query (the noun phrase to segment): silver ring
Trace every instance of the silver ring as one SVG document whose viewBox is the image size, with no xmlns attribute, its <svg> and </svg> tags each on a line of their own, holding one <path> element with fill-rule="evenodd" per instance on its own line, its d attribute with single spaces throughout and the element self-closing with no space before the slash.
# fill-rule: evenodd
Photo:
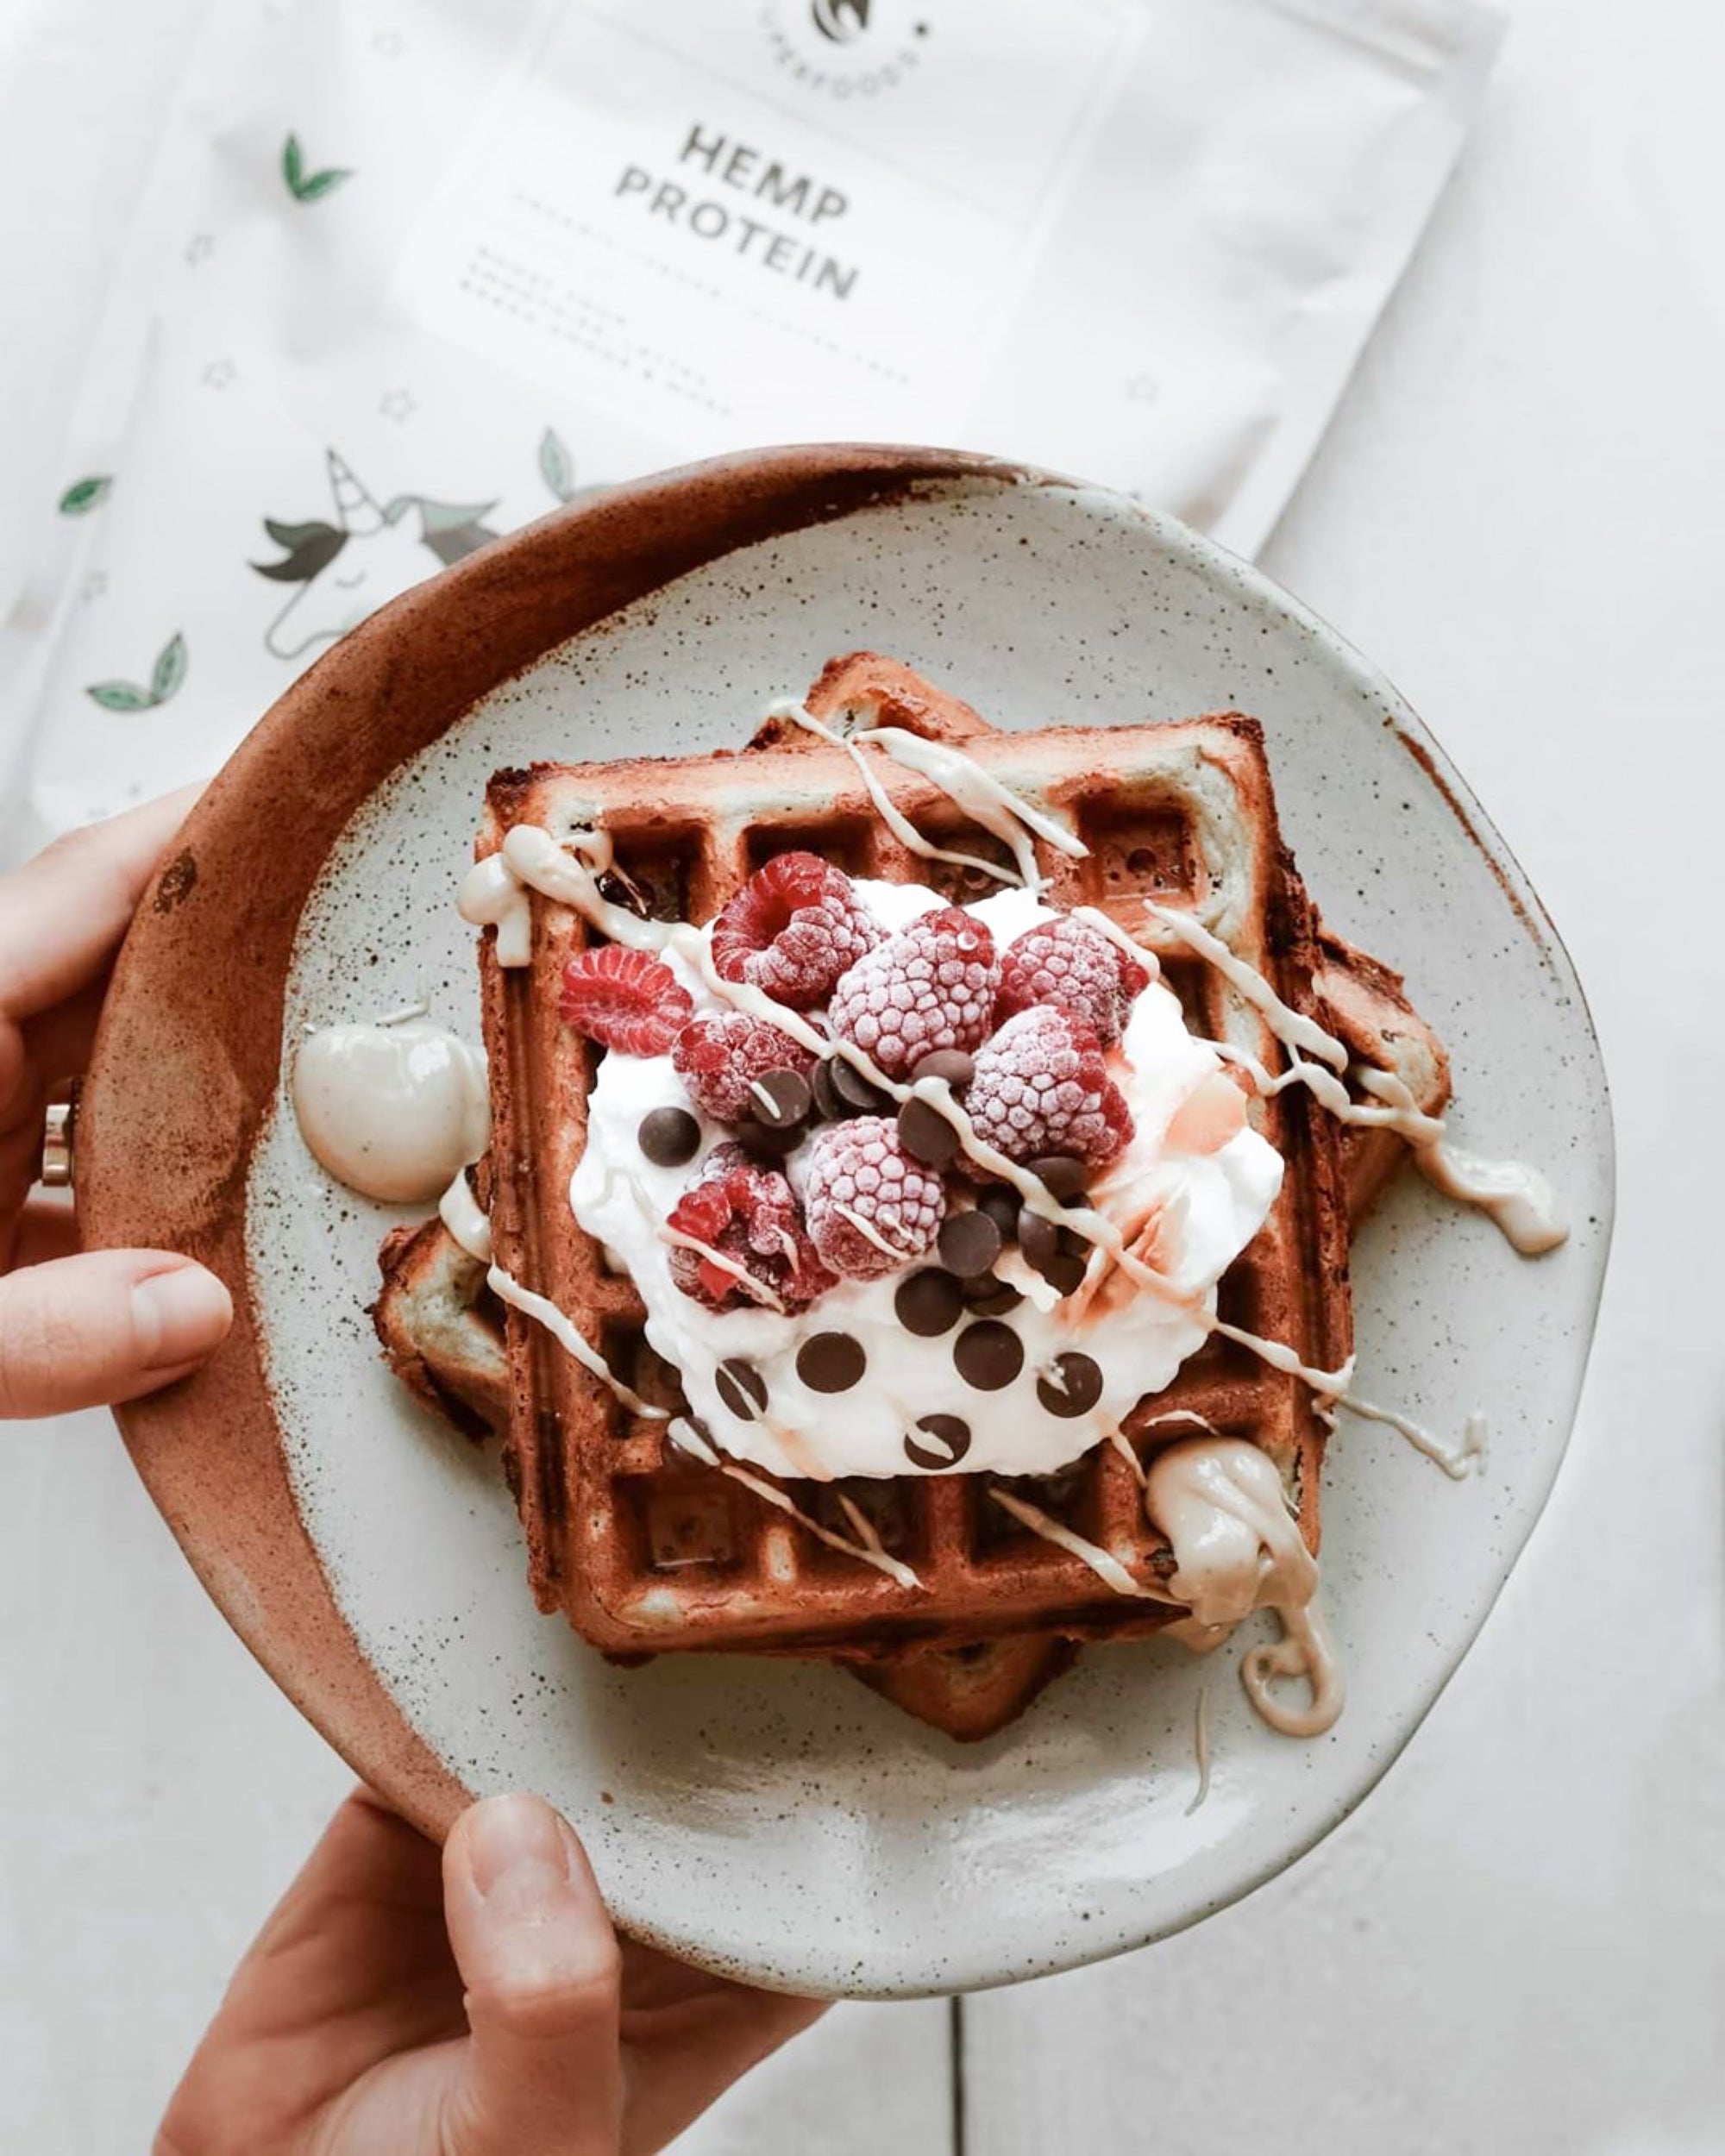
<svg viewBox="0 0 1725 2156">
<path fill-rule="evenodd" d="M 66 1099 L 50 1103 L 46 1111 L 41 1155 L 39 1180 L 43 1188 L 68 1189 L 73 1183 L 77 1090 L 74 1085 Z"/>
</svg>

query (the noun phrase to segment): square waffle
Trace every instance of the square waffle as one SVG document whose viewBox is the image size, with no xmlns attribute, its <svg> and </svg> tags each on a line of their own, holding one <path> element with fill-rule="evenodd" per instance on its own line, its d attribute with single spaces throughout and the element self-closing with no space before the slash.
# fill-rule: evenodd
<svg viewBox="0 0 1725 2156">
<path fill-rule="evenodd" d="M 737 1647 L 869 1657 L 893 1645 L 956 1645 L 1027 1632 L 1095 1639 L 1154 1630 L 1177 1611 L 1114 1593 L 1086 1563 L 1011 1519 L 988 1497 L 998 1478 L 971 1474 L 785 1485 L 798 1507 L 837 1529 L 841 1493 L 866 1510 L 887 1549 L 913 1568 L 921 1585 L 909 1588 L 825 1545 L 751 1492 L 675 1451 L 660 1423 L 633 1416 L 536 1326 L 510 1313 L 510 1450 L 536 1598 L 610 1653 Z M 894 663 L 863 653 L 826 668 L 808 709 L 840 730 L 862 720 L 954 742 L 1004 785 L 1074 828 L 1090 850 L 1079 861 L 1037 844 L 1053 904 L 1095 904 L 1156 949 L 1193 1029 L 1279 1066 L 1280 1043 L 1224 976 L 1151 927 L 1139 899 L 1190 908 L 1295 1010 L 1314 1013 L 1319 934 L 1311 906 L 1279 838 L 1260 729 L 1239 713 L 1160 725 L 1000 733 Z M 891 836 L 844 750 L 771 720 L 743 752 L 503 772 L 491 782 L 480 854 L 524 823 L 561 835 L 602 824 L 630 886 L 659 918 L 710 920 L 765 859 L 792 848 L 817 851 L 857 876 L 926 882 L 962 903 L 988 887 L 978 871 L 926 863 Z M 493 1109 L 493 1229 L 499 1263 L 558 1306 L 644 1401 L 675 1412 L 678 1379 L 646 1344 L 637 1294 L 574 1220 L 566 1194 L 581 1148 L 597 1052 L 557 1018 L 561 968 L 593 937 L 580 915 L 535 894 L 530 964 L 502 969 L 487 936 L 480 959 Z M 1334 1369 L 1350 1352 L 1347 1231 L 1339 1132 L 1299 1087 L 1251 1105 L 1252 1119 L 1287 1162 L 1282 1192 L 1263 1231 L 1223 1278 L 1220 1317 L 1287 1344 L 1305 1363 Z M 1323 1423 L 1308 1388 L 1217 1336 L 1126 1420 L 1126 1437 L 1142 1451 L 1169 1433 L 1160 1419 L 1185 1413 L 1258 1445 L 1277 1463 L 1308 1545 L 1316 1548 Z M 1152 1586 L 1172 1568 L 1127 1463 L 1105 1445 L 1022 1493 Z M 927 779 L 881 761 L 875 772 L 902 814 L 936 843 L 1003 860 L 1006 850 Z"/>
<path fill-rule="evenodd" d="M 474 1439 L 505 1432 L 510 1407 L 503 1307 L 486 1287 L 485 1268 L 463 1250 L 436 1217 L 419 1226 L 392 1229 L 379 1252 L 382 1286 L 372 1314 L 386 1358 L 397 1376 L 423 1402 Z M 906 1712 L 957 1739 L 980 1739 L 1015 1720 L 1040 1689 L 1071 1664 L 1076 1649 L 1056 1634 L 1039 1633 L 1000 1638 L 957 1648 L 902 1648 L 847 1666 Z M 1354 1063 L 1386 1070 L 1401 1079 L 1421 1113 L 1439 1115 L 1449 1098 L 1448 1063 L 1442 1044 L 1407 998 L 1401 979 L 1378 961 L 1321 930 L 1318 996 L 1326 1028 L 1346 1042 Z M 1380 1128 L 1345 1125 L 1340 1132 L 1350 1228 L 1354 1233 L 1408 1154 L 1399 1136 Z"/>
</svg>

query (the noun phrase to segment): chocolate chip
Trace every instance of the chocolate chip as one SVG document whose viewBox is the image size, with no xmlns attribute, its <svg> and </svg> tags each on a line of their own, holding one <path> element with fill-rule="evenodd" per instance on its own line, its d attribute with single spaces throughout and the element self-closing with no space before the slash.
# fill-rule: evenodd
<svg viewBox="0 0 1725 2156">
<path fill-rule="evenodd" d="M 811 1079 L 811 1089 L 814 1110 L 827 1121 L 844 1120 L 855 1112 L 839 1096 L 835 1088 L 833 1077 L 834 1062 L 831 1059 L 824 1059 L 817 1062 Z"/>
<path fill-rule="evenodd" d="M 1000 1186 L 992 1186 L 983 1189 L 977 1199 L 978 1208 L 994 1219 L 1000 1233 L 1004 1244 L 1016 1239 L 1018 1219 L 1021 1201 L 1015 1189 Z"/>
<path fill-rule="evenodd" d="M 1085 1195 L 1088 1175 L 1087 1166 L 1082 1159 L 1067 1154 L 1038 1157 L 1028 1163 L 1029 1172 L 1043 1181 L 1057 1201 L 1069 1205 Z"/>
<path fill-rule="evenodd" d="M 1019 1217 L 1019 1246 L 1027 1263 L 1063 1295 L 1071 1293 L 1081 1282 L 1087 1268 L 1088 1244 L 1072 1230 L 1061 1227 L 1026 1206 L 1021 1208 Z"/>
<path fill-rule="evenodd" d="M 1025 1300 L 1022 1292 L 1010 1283 L 988 1275 L 963 1283 L 963 1300 L 974 1313 L 992 1317 L 1002 1316 L 1014 1308 Z"/>
<path fill-rule="evenodd" d="M 775 1131 L 795 1131 L 807 1120 L 812 1103 L 810 1082 L 799 1073 L 789 1069 L 772 1070 L 750 1084 L 751 1119 L 765 1129 Z"/>
<path fill-rule="evenodd" d="M 1021 1369 L 1024 1359 L 1023 1342 L 1013 1329 L 994 1319 L 985 1319 L 968 1326 L 955 1342 L 954 1360 L 959 1374 L 966 1382 L 979 1390 L 995 1391 L 1011 1383 Z"/>
<path fill-rule="evenodd" d="M 804 1125 L 794 1125 L 781 1128 L 771 1127 L 752 1119 L 746 1119 L 734 1126 L 734 1136 L 748 1150 L 770 1157 L 781 1158 L 795 1150 L 806 1134 Z"/>
<path fill-rule="evenodd" d="M 841 1331 L 829 1331 L 812 1336 L 800 1346 L 795 1364 L 799 1378 L 812 1391 L 832 1395 L 848 1390 L 858 1382 L 866 1369 L 867 1356 L 862 1343 L 850 1334 Z"/>
<path fill-rule="evenodd" d="M 988 1274 L 1001 1250 L 1001 1236 L 998 1226 L 987 1213 L 978 1209 L 950 1214 L 939 1230 L 937 1249 L 943 1265 L 962 1279 L 969 1280 Z"/>
<path fill-rule="evenodd" d="M 975 1063 L 971 1056 L 959 1050 L 939 1050 L 925 1056 L 913 1066 L 911 1075 L 913 1080 L 930 1078 L 944 1079 L 956 1092 L 967 1086 L 974 1075 Z"/>
<path fill-rule="evenodd" d="M 1060 1232 L 1058 1225 L 1022 1205 L 1018 1214 L 1017 1231 L 1019 1245 L 1026 1261 L 1040 1273 L 1058 1256 Z"/>
<path fill-rule="evenodd" d="M 700 1127 L 694 1115 L 679 1107 L 668 1106 L 652 1110 L 642 1119 L 637 1131 L 637 1142 L 645 1157 L 656 1166 L 678 1167 L 692 1160 L 700 1144 Z"/>
<path fill-rule="evenodd" d="M 1078 1351 L 1066 1351 L 1057 1356 L 1047 1371 L 1037 1379 L 1037 1395 L 1047 1412 L 1059 1418 L 1072 1418 L 1088 1413 L 1101 1397 L 1103 1380 L 1099 1365 L 1091 1357 Z"/>
<path fill-rule="evenodd" d="M 906 1456 L 913 1464 L 935 1472 L 956 1466 L 967 1455 L 972 1439 L 969 1427 L 960 1417 L 938 1413 L 919 1418 L 914 1427 L 932 1442 L 924 1445 L 914 1436 L 906 1434 L 903 1441 Z"/>
<path fill-rule="evenodd" d="M 950 1273 L 934 1269 L 925 1269 L 910 1275 L 899 1285 L 894 1296 L 894 1313 L 904 1329 L 918 1337 L 934 1338 L 947 1332 L 957 1323 L 963 1309 L 963 1296 L 959 1282 Z"/>
<path fill-rule="evenodd" d="M 930 1166 L 944 1167 L 954 1158 L 959 1149 L 959 1135 L 953 1126 L 929 1104 L 914 1097 L 900 1109 L 897 1122 L 898 1138 L 906 1151 Z"/>
<path fill-rule="evenodd" d="M 716 1388 L 722 1401 L 736 1416 L 745 1420 L 756 1420 L 764 1410 L 769 1395 L 766 1381 L 756 1365 L 744 1358 L 734 1357 L 720 1363 L 715 1375 Z"/>
<path fill-rule="evenodd" d="M 844 1114 L 875 1114 L 885 1112 L 891 1105 L 890 1097 L 878 1088 L 856 1069 L 839 1056 L 826 1059 L 825 1067 L 831 1074 L 831 1087 L 844 1106 Z"/>
</svg>

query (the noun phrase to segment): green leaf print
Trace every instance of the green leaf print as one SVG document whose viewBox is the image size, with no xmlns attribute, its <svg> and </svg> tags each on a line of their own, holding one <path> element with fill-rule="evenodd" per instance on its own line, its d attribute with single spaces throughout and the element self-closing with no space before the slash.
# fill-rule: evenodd
<svg viewBox="0 0 1725 2156">
<path fill-rule="evenodd" d="M 58 508 L 60 514 L 67 516 L 83 515 L 96 508 L 108 495 L 113 484 L 111 475 L 89 475 L 66 488 L 59 499 Z"/>
<path fill-rule="evenodd" d="M 120 680 L 90 685 L 85 692 L 94 702 L 105 710 L 124 712 L 138 712 L 152 708 L 154 700 L 148 690 Z"/>
<path fill-rule="evenodd" d="M 291 133 L 285 141 L 280 166 L 287 189 L 298 202 L 310 203 L 323 199 L 353 175 L 350 168 L 328 167 L 309 173 L 305 169 L 304 154 L 298 137 Z"/>
<path fill-rule="evenodd" d="M 86 686 L 85 694 L 102 709 L 116 712 L 135 713 L 153 710 L 170 700 L 185 683 L 188 667 L 188 654 L 183 633 L 176 632 L 158 655 L 154 665 L 148 688 L 125 680 L 105 680 Z"/>
<path fill-rule="evenodd" d="M 151 691 L 153 705 L 160 705 L 170 699 L 183 684 L 187 672 L 188 658 L 184 636 L 177 632 L 158 655 L 152 674 Z"/>
<path fill-rule="evenodd" d="M 574 490 L 574 473 L 573 461 L 567 448 L 555 429 L 548 428 L 543 436 L 538 452 L 539 470 L 548 487 L 561 502 L 569 500 Z"/>
</svg>

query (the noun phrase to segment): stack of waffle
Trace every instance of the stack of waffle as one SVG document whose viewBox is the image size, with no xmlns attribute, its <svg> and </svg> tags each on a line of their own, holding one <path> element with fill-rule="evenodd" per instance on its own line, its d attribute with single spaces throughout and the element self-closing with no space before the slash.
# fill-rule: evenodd
<svg viewBox="0 0 1725 2156">
<path fill-rule="evenodd" d="M 798 1508 L 837 1529 L 847 1496 L 919 1580 L 912 1589 L 825 1545 L 752 1491 L 674 1448 L 662 1420 L 634 1416 L 536 1325 L 497 1306 L 480 1267 L 434 1222 L 387 1238 L 376 1323 L 392 1368 L 419 1396 L 475 1436 L 497 1429 L 524 1526 L 535 1595 L 610 1655 L 631 1658 L 667 1650 L 734 1650 L 831 1657 L 950 1735 L 977 1738 L 1010 1720 L 1086 1641 L 1150 1632 L 1181 1613 L 1168 1601 L 1120 1596 L 1088 1564 L 988 1500 L 1004 1486 L 1164 1594 L 1172 1557 L 1145 1513 L 1138 1477 L 1119 1450 L 1103 1444 L 1051 1476 L 1016 1481 L 967 1473 L 785 1485 Z M 865 653 L 833 663 L 812 690 L 806 709 L 835 733 L 884 724 L 956 746 L 1015 793 L 1070 825 L 1088 850 L 1078 859 L 1037 844 L 1051 905 L 1095 906 L 1156 949 L 1192 1030 L 1277 1068 L 1283 1050 L 1258 1012 L 1225 977 L 1148 923 L 1141 900 L 1190 909 L 1291 1006 L 1335 1031 L 1356 1062 L 1392 1070 L 1427 1111 L 1447 1098 L 1446 1059 L 1389 970 L 1323 932 L 1279 837 L 1259 729 L 1237 714 L 1163 725 L 1002 734 L 897 664 Z M 501 773 L 491 786 L 480 851 L 493 851 L 516 824 L 539 824 L 558 837 L 600 825 L 615 845 L 616 895 L 664 919 L 710 920 L 765 859 L 792 848 L 817 852 L 857 876 L 926 883 L 962 904 L 994 887 L 980 871 L 927 862 L 892 836 L 844 749 L 775 719 L 741 753 Z M 492 1150 L 480 1176 L 501 1265 L 561 1307 L 643 1401 L 676 1413 L 678 1376 L 647 1344 L 639 1295 L 573 1219 L 566 1193 L 582 1147 L 595 1050 L 556 1018 L 562 967 L 593 936 L 577 912 L 536 897 L 531 964 L 500 968 L 488 936 L 480 955 L 493 1109 Z M 1218 1314 L 1237 1327 L 1286 1343 L 1305 1363 L 1334 1369 L 1350 1350 L 1347 1235 L 1398 1166 L 1402 1142 L 1382 1130 L 1339 1125 L 1297 1087 L 1252 1103 L 1252 1120 L 1287 1162 L 1282 1192 L 1263 1230 L 1221 1280 Z M 1135 1455 L 1202 1424 L 1260 1445 L 1276 1462 L 1308 1545 L 1316 1550 L 1324 1422 L 1310 1388 L 1217 1336 L 1124 1423 Z M 879 781 L 912 825 L 942 848 L 1006 862 L 1007 850 L 925 776 L 880 761 Z"/>
</svg>

